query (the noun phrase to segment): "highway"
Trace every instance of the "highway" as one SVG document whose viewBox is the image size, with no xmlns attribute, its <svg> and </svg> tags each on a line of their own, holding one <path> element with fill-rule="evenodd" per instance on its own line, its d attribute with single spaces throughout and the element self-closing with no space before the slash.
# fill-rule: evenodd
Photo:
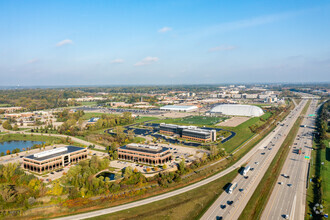
<svg viewBox="0 0 330 220">
<path fill-rule="evenodd" d="M 305 127 L 300 127 L 294 143 L 281 171 L 281 175 L 279 177 L 264 211 L 262 214 L 261 219 L 270 219 L 274 220 L 281 219 L 304 219 L 306 198 L 307 181 L 307 175 L 309 160 L 304 158 L 306 156 L 310 156 L 312 149 L 312 134 L 314 130 L 315 118 L 308 115 L 312 114 L 316 115 L 317 105 L 317 100 L 313 99 L 304 119 L 302 124 L 307 126 Z M 299 150 L 301 147 L 301 154 L 299 154 Z"/>
<path fill-rule="evenodd" d="M 279 125 L 274 129 L 274 132 L 272 132 L 268 135 L 258 144 L 254 147 L 245 155 L 237 162 L 232 166 L 223 171 L 208 178 L 198 182 L 176 190 L 160 195 L 145 199 L 134 202 L 100 210 L 74 215 L 66 217 L 58 218 L 64 220 L 79 219 L 83 219 L 95 217 L 120 211 L 148 204 L 165 199 L 175 196 L 188 191 L 192 190 L 209 183 L 231 172 L 237 168 L 248 162 L 253 155 L 259 154 L 261 148 L 265 146 L 265 143 L 268 143 L 274 139 L 275 142 L 277 142 L 274 138 L 275 134 L 281 133 L 284 131 L 283 126 Z M 297 115 L 297 111 L 301 111 L 306 102 L 307 101 L 302 101 L 287 117 L 284 121 L 288 120 L 288 118 L 293 116 L 292 115 Z M 293 118 L 290 120 L 288 121 L 293 121 Z"/>
<path fill-rule="evenodd" d="M 275 156 L 290 130 L 306 104 L 308 100 L 302 100 L 296 108 L 289 114 L 287 118 L 283 120 L 277 128 L 272 132 L 258 145 L 258 149 L 247 161 L 247 166 L 250 166 L 250 170 L 244 177 L 241 173 L 232 181 L 237 183 L 237 188 L 230 194 L 226 191 L 222 193 L 209 209 L 205 213 L 202 217 L 201 220 L 226 219 L 238 219 L 240 215 L 268 168 L 271 162 Z"/>
</svg>

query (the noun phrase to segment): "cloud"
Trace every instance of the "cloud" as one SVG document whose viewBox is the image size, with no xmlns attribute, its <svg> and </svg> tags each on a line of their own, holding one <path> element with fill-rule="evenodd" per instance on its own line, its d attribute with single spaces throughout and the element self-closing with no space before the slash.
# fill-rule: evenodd
<svg viewBox="0 0 330 220">
<path fill-rule="evenodd" d="M 39 59 L 34 59 L 27 61 L 27 64 L 33 64 L 39 62 Z"/>
<path fill-rule="evenodd" d="M 217 46 L 219 47 L 214 47 L 209 49 L 209 52 L 223 51 L 227 51 L 236 49 L 236 47 L 234 46 Z"/>
<path fill-rule="evenodd" d="M 124 62 L 124 60 L 122 59 L 115 59 L 110 62 L 112 64 L 119 64 Z"/>
<path fill-rule="evenodd" d="M 136 66 L 141 66 L 148 65 L 152 63 L 156 62 L 160 59 L 157 57 L 147 57 L 143 59 L 135 64 L 133 65 Z"/>
<path fill-rule="evenodd" d="M 63 40 L 57 43 L 56 46 L 56 47 L 60 47 L 65 45 L 68 44 L 73 44 L 73 41 L 69 39 L 64 39 L 66 40 Z"/>
<path fill-rule="evenodd" d="M 159 33 L 164 33 L 172 30 L 172 28 L 170 27 L 164 27 L 158 30 Z"/>
</svg>

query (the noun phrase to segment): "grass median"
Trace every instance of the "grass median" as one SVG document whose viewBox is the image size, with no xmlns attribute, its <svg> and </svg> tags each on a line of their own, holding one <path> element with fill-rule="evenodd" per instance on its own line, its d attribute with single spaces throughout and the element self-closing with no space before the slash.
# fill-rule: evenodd
<svg viewBox="0 0 330 220">
<path fill-rule="evenodd" d="M 301 123 L 303 119 L 302 117 L 299 117 L 294 124 L 281 146 L 279 150 L 275 156 L 266 172 L 253 194 L 239 218 L 242 220 L 249 216 L 249 219 L 259 219 L 263 211 L 266 206 L 273 189 L 276 183 L 276 181 L 281 171 L 288 154 L 290 150 L 289 146 L 292 145 L 297 134 Z M 301 113 L 301 115 L 305 115 L 309 106 L 310 100 L 304 108 Z"/>
</svg>

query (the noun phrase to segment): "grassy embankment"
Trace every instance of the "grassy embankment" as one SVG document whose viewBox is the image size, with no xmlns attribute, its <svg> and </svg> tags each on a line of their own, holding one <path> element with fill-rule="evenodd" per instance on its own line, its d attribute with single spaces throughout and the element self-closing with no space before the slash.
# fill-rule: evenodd
<svg viewBox="0 0 330 220">
<path fill-rule="evenodd" d="M 330 146 L 329 148 L 330 139 L 326 139 L 328 140 L 324 140 L 325 146 L 326 144 L 326 149 L 320 149 L 318 145 L 314 141 L 313 146 L 314 150 L 312 151 L 309 178 L 321 177 L 322 182 L 321 183 L 321 189 L 322 199 L 324 207 L 324 213 L 330 213 Z M 314 204 L 315 204 L 317 192 L 316 193 L 317 188 L 315 184 L 319 184 L 315 181 L 311 181 L 313 182 L 309 182 L 309 186 L 307 190 L 306 203 L 306 212 L 305 219 L 313 219 L 310 216 Z M 327 136 L 330 137 L 330 133 L 327 133 Z"/>
<path fill-rule="evenodd" d="M 226 184 L 230 183 L 237 175 L 239 171 L 235 170 L 230 173 L 210 183 L 193 190 L 181 194 L 167 199 L 162 200 L 146 205 L 122 211 L 93 218 L 94 219 L 197 219 L 201 217 L 200 215 L 206 211 L 224 190 Z"/>
<path fill-rule="evenodd" d="M 275 185 L 278 177 L 281 171 L 288 154 L 290 150 L 289 146 L 292 145 L 296 136 L 303 118 L 299 117 L 294 124 L 280 148 L 275 156 L 266 172 L 253 194 L 239 218 L 240 219 L 246 219 L 246 216 L 249 216 L 250 219 L 259 219 L 265 207 Z M 305 115 L 309 106 L 310 100 L 304 108 L 301 113 L 301 115 Z"/>
</svg>

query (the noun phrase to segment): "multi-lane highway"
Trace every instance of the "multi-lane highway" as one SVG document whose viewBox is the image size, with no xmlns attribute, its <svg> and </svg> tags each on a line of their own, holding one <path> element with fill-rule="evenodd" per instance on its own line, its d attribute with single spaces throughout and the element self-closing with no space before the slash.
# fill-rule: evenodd
<svg viewBox="0 0 330 220">
<path fill-rule="evenodd" d="M 238 183 L 236 188 L 230 195 L 227 191 L 222 193 L 218 198 L 202 217 L 203 220 L 210 219 L 237 219 L 240 215 L 269 166 L 283 142 L 302 110 L 308 100 L 303 100 L 288 116 L 286 119 L 281 122 L 279 126 L 260 143 L 258 145 L 258 150 L 246 161 L 248 162 L 246 166 L 251 166 L 246 176 L 239 175 L 232 181 Z"/>
<path fill-rule="evenodd" d="M 188 191 L 192 190 L 209 183 L 231 172 L 237 168 L 250 161 L 250 158 L 255 155 L 259 155 L 260 151 L 264 148 L 265 144 L 268 145 L 269 142 L 276 143 L 280 140 L 276 140 L 279 138 L 275 138 L 276 134 L 280 134 L 279 139 L 282 139 L 285 135 L 287 133 L 288 127 L 282 126 L 279 124 L 274 130 L 274 132 L 272 132 L 268 135 L 258 144 L 245 155 L 237 162 L 232 166 L 223 171 L 208 178 L 198 182 L 190 185 L 161 195 L 130 203 L 121 205 L 114 207 L 104 209 L 75 215 L 61 218 L 59 218 L 64 220 L 75 219 L 84 219 L 98 216 L 116 212 L 136 207 L 172 197 Z M 287 117 L 283 122 L 285 123 L 288 122 L 288 126 L 291 126 L 291 122 L 295 120 L 296 116 L 302 109 L 306 102 L 307 101 L 302 101 Z M 264 162 L 261 158 L 260 165 Z"/>
<path fill-rule="evenodd" d="M 302 124 L 306 126 L 300 127 L 293 145 L 281 171 L 281 174 L 278 178 L 277 183 L 273 190 L 272 194 L 260 219 L 270 220 L 285 219 L 304 219 L 306 195 L 307 173 L 309 161 L 308 157 L 311 155 L 312 145 L 312 137 L 314 129 L 315 117 L 309 115 L 316 115 L 317 105 L 317 100 L 313 99 L 311 103 Z"/>
</svg>

